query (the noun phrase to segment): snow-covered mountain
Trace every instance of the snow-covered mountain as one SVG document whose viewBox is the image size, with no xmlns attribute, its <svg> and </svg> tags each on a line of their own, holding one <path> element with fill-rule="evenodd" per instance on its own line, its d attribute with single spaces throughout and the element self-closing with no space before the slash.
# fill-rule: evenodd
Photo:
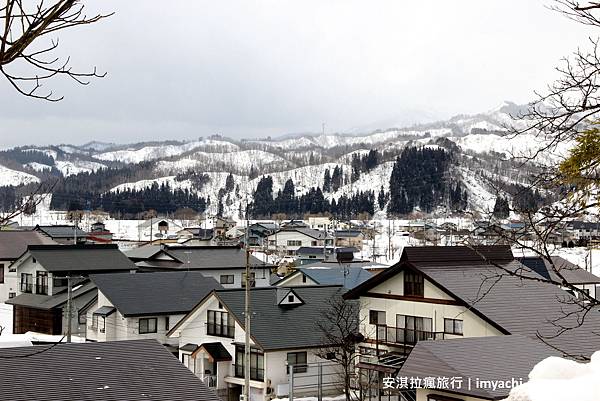
<svg viewBox="0 0 600 401">
<path fill-rule="evenodd" d="M 322 186 L 325 170 L 340 166 L 346 175 L 350 174 L 353 154 L 366 154 L 373 148 L 388 156 L 380 165 L 362 175 L 359 180 L 341 187 L 337 192 L 325 195 L 331 198 L 358 191 L 387 189 L 394 159 L 407 146 L 451 146 L 458 149 L 463 157 L 481 156 L 478 161 L 532 155 L 532 145 L 540 142 L 533 134 L 514 136 L 506 135 L 507 126 L 523 123 L 512 119 L 523 112 L 523 107 L 510 102 L 505 102 L 494 109 L 475 115 L 459 115 L 448 120 L 403 127 L 392 127 L 359 134 L 315 134 L 289 135 L 279 138 L 237 140 L 216 136 L 189 141 L 151 142 L 123 145 L 95 141 L 79 146 L 67 144 L 47 147 L 31 146 L 0 152 L 0 177 L 4 185 L 16 186 L 38 182 L 51 176 L 64 178 L 84 173 L 92 173 L 106 168 L 129 169 L 108 190 L 148 187 L 154 183 L 168 183 L 171 188 L 186 188 L 216 199 L 228 173 L 234 173 L 235 183 L 242 195 L 252 193 L 260 176 L 268 174 L 273 177 L 275 193 L 282 188 L 287 179 L 293 179 L 298 194 L 307 192 L 311 187 Z M 494 198 L 481 170 L 487 168 L 479 166 L 475 172 L 464 165 L 453 172 L 465 185 L 473 209 L 488 209 Z M 189 179 L 179 177 L 192 172 L 206 174 L 210 181 L 197 188 Z M 568 149 L 566 145 L 545 158 L 537 160 L 543 164 L 565 155 Z M 238 198 L 227 203 L 230 209 L 240 209 Z M 497 179 L 509 182 L 517 182 L 509 173 Z M 493 162 L 487 161 L 490 170 Z"/>
</svg>

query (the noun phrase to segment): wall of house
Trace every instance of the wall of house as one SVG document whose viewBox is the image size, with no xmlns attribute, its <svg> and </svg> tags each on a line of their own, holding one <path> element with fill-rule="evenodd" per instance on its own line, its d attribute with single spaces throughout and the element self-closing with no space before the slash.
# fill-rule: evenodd
<svg viewBox="0 0 600 401">
<path fill-rule="evenodd" d="M 224 379 L 227 376 L 234 376 L 234 372 L 232 364 L 235 363 L 235 349 L 234 342 L 241 343 L 245 343 L 245 335 L 241 326 L 235 321 L 234 338 L 207 335 L 207 310 L 214 310 L 227 311 L 224 309 L 219 309 L 219 302 L 216 297 L 212 296 L 206 301 L 202 307 L 188 323 L 185 328 L 181 331 L 178 341 L 180 347 L 189 343 L 200 345 L 204 343 L 215 342 L 220 342 L 227 350 L 232 357 L 232 361 L 228 363 L 219 363 L 218 368 L 217 389 L 223 389 L 227 388 L 227 384 Z M 181 361 L 181 350 L 179 357 Z"/>
<path fill-rule="evenodd" d="M 268 237 L 268 242 L 270 251 L 275 249 L 271 241 L 275 241 L 277 251 L 281 249 L 290 252 L 294 252 L 301 247 L 318 246 L 323 246 L 323 240 L 316 239 L 296 231 L 281 231 Z M 287 241 L 301 241 L 301 245 L 293 246 L 288 246 Z"/>
<path fill-rule="evenodd" d="M 98 300 L 96 304 L 87 311 L 87 327 L 86 334 L 88 339 L 99 341 L 106 341 L 144 339 L 154 339 L 163 344 L 177 344 L 177 340 L 169 338 L 165 335 L 168 331 L 165 326 L 167 316 L 144 316 L 141 318 L 157 318 L 157 333 L 139 334 L 139 321 L 140 317 L 124 317 L 120 311 L 118 310 L 105 318 L 105 333 L 101 333 L 99 329 L 100 325 L 94 329 L 92 326 L 93 312 L 103 306 L 114 306 L 106 296 L 100 291 L 98 291 Z M 177 315 L 168 315 L 169 319 L 169 329 L 178 323 L 184 315 L 179 314 Z M 103 319 L 99 315 L 98 320 Z"/>
<path fill-rule="evenodd" d="M 500 331 L 478 316 L 465 306 L 451 305 L 441 303 L 423 302 L 361 296 L 361 320 L 364 330 L 363 334 L 369 338 L 375 338 L 375 326 L 369 324 L 369 310 L 386 311 L 386 325 L 397 328 L 396 315 L 405 315 L 431 318 L 433 322 L 433 332 L 444 332 L 444 318 L 458 319 L 463 320 L 463 337 L 476 337 L 498 335 L 503 335 Z M 403 272 L 402 272 L 375 287 L 369 292 L 386 295 L 403 295 Z M 454 300 L 454 298 L 437 287 L 432 283 L 424 279 L 424 297 L 444 301 Z"/>
<path fill-rule="evenodd" d="M 242 288 L 242 279 L 245 268 L 240 268 L 238 269 L 219 269 L 201 270 L 202 275 L 209 277 L 213 277 L 219 284 L 221 275 L 234 275 L 234 284 L 220 284 L 225 288 Z M 270 270 L 269 268 L 254 268 L 251 270 L 255 273 L 256 287 L 265 287 L 269 286 Z"/>
</svg>

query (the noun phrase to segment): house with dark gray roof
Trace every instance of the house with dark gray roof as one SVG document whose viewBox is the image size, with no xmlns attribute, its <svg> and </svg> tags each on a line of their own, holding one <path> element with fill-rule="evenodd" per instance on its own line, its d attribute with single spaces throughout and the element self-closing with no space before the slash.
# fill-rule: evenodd
<svg viewBox="0 0 600 401">
<path fill-rule="evenodd" d="M 88 233 L 75 226 L 67 225 L 36 225 L 33 230 L 41 233 L 52 239 L 54 241 L 61 244 L 69 245 L 85 243 L 87 239 Z"/>
<path fill-rule="evenodd" d="M 26 251 L 28 245 L 55 244 L 57 243 L 40 232 L 32 231 L 26 231 L 0 230 L 0 302 L 4 302 L 7 299 L 16 296 L 18 283 L 16 269 L 10 266 Z"/>
<path fill-rule="evenodd" d="M 366 281 L 372 277 L 373 273 L 361 267 L 355 267 L 351 265 L 335 264 L 331 263 L 326 266 L 320 264 L 315 266 L 313 265 L 298 268 L 292 273 L 273 284 L 274 286 L 281 287 L 325 285 L 340 285 L 347 289 L 352 289 Z"/>
<path fill-rule="evenodd" d="M 522 335 L 509 335 L 505 336 L 481 337 L 434 341 L 422 341 L 417 344 L 396 376 L 401 383 L 403 378 L 409 382 L 409 389 L 398 389 L 411 399 L 436 401 L 463 400 L 467 397 L 469 401 L 502 400 L 506 398 L 512 388 L 527 381 L 529 373 L 537 363 L 551 356 L 561 356 L 560 352 L 540 341 Z M 420 383 L 423 388 L 410 388 L 411 378 L 415 387 Z M 431 377 L 435 378 L 434 382 L 428 381 Z M 425 388 L 424 383 L 430 384 Z"/>
<path fill-rule="evenodd" d="M 165 345 L 169 343 L 166 333 L 211 292 L 222 287 L 214 278 L 203 276 L 199 271 L 176 271 L 178 272 L 128 273 L 118 273 L 90 275 L 90 281 L 98 287 L 97 299 L 87 313 L 88 326 L 86 332 L 86 339 L 93 341 L 108 341 L 138 339 L 154 339 Z"/>
<path fill-rule="evenodd" d="M 552 256 L 550 260 L 537 256 L 535 257 L 524 257 L 518 258 L 519 262 L 525 265 L 546 279 L 558 283 L 566 282 L 582 290 L 595 299 L 597 295 L 597 287 L 600 283 L 600 278 L 588 271 L 558 256 Z"/>
<path fill-rule="evenodd" d="M 354 288 L 343 296 L 347 299 L 359 299 L 361 303 L 361 332 L 367 339 L 363 352 L 372 356 L 363 359 L 359 367 L 367 370 L 385 368 L 391 372 L 400 367 L 414 346 L 421 341 L 473 337 L 512 335 L 516 334 L 535 339 L 541 338 L 552 347 L 570 355 L 588 356 L 600 347 L 600 338 L 591 334 L 600 330 L 600 314 L 596 307 L 586 314 L 584 301 L 579 300 L 553 283 L 545 281 L 544 277 L 515 259 L 508 246 L 481 246 L 476 248 L 462 247 L 405 247 L 399 263 Z"/>
<path fill-rule="evenodd" d="M 281 252 L 285 253 L 290 256 L 294 256 L 300 247 L 321 247 L 333 244 L 333 239 L 328 237 L 326 232 L 306 227 L 285 226 L 285 227 L 275 233 L 268 236 L 267 238 L 269 250 Z"/>
<path fill-rule="evenodd" d="M 160 246 L 152 245 L 147 245 L 125 252 L 135 262 L 141 271 L 200 271 L 203 275 L 214 278 L 226 288 L 242 288 L 246 262 L 246 250 L 237 246 L 192 246 L 164 244 Z M 274 266 L 263 262 L 250 254 L 249 261 L 252 271 L 252 286 L 269 286 L 269 279 L 271 270 Z"/>
<path fill-rule="evenodd" d="M 63 334 L 68 325 L 65 303 L 57 303 L 51 309 L 46 306 L 55 303 L 54 299 L 62 299 L 68 291 L 69 280 L 73 290 L 87 288 L 86 296 L 76 297 L 71 317 L 72 321 L 71 325 L 77 335 L 85 335 L 86 313 L 91 304 L 88 295 L 93 292 L 95 298 L 97 292 L 95 286 L 86 284 L 88 275 L 93 274 L 136 271 L 137 267 L 113 244 L 97 245 L 79 244 L 75 245 L 29 245 L 26 250 L 13 264 L 19 283 L 16 296 L 7 302 L 14 305 L 13 325 L 15 334 L 20 334 L 30 330 L 48 334 Z"/>
<path fill-rule="evenodd" d="M 4 399 L 15 401 L 62 401 L 83 400 L 106 401 L 124 400 L 131 401 L 161 400 L 180 401 L 220 401 L 218 396 L 187 369 L 167 350 L 154 340 L 139 340 L 99 343 L 76 343 L 42 346 L 7 348 L 0 349 L 0 377 L 0 393 Z"/>
<path fill-rule="evenodd" d="M 313 369 L 318 362 L 324 362 L 324 373 L 331 377 L 336 366 L 319 357 L 318 353 L 326 343 L 324 335 L 316 323 L 323 320 L 323 314 L 332 307 L 332 302 L 339 301 L 344 290 L 341 286 L 307 286 L 303 287 L 254 288 L 250 292 L 250 307 L 252 311 L 250 336 L 251 340 L 251 397 L 256 400 L 263 400 L 271 394 L 284 396 L 276 393 L 290 383 L 288 365 L 296 365 L 293 372 L 316 374 L 317 370 Z M 245 291 L 240 289 L 214 291 L 205 298 L 170 331 L 168 335 L 179 340 L 180 357 L 195 374 L 211 376 L 217 389 L 229 389 L 230 395 L 240 391 L 243 383 L 243 365 L 245 329 L 244 301 Z M 296 390 L 294 394 L 301 394 L 303 390 Z"/>
</svg>

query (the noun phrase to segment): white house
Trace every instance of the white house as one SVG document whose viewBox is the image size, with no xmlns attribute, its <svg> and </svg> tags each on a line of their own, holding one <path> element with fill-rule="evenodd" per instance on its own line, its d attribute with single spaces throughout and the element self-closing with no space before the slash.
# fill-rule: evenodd
<svg viewBox="0 0 600 401">
<path fill-rule="evenodd" d="M 304 227 L 292 227 L 290 228 L 285 228 L 267 237 L 268 245 L 268 250 L 281 252 L 291 256 L 295 255 L 297 250 L 302 247 L 322 247 L 325 245 L 331 245 L 332 239 L 326 239 L 327 237 L 326 232 Z"/>
<path fill-rule="evenodd" d="M 515 260 L 509 246 L 489 246 L 473 249 L 466 247 L 405 247 L 400 262 L 359 285 L 344 295 L 345 299 L 359 299 L 361 304 L 361 332 L 366 339 L 360 346 L 360 350 L 371 363 L 360 365 L 361 370 L 369 370 L 376 366 L 387 368 L 398 368 L 415 345 L 420 341 L 519 334 L 527 336 L 548 335 L 548 344 L 556 344 L 567 352 L 576 350 L 585 337 L 585 329 L 571 332 L 566 341 L 555 337 L 560 327 L 549 323 L 557 319 L 564 325 L 573 325 L 568 316 L 561 317 L 562 312 L 567 313 L 579 305 L 569 301 L 573 296 L 555 285 L 544 281 L 542 276 Z M 590 327 L 600 327 L 600 316 L 594 312 L 585 323 Z M 386 359 L 385 352 L 392 352 L 400 356 L 392 360 Z M 600 347 L 600 341 L 593 346 Z"/>
<path fill-rule="evenodd" d="M 165 334 L 201 300 L 213 290 L 222 288 L 213 278 L 207 277 L 196 271 L 181 271 L 183 272 L 121 273 L 91 275 L 90 279 L 98 288 L 98 297 L 87 313 L 87 323 L 86 338 L 91 341 L 106 341 L 140 339 L 154 339 L 163 344 L 170 344 Z"/>
<path fill-rule="evenodd" d="M 139 240 L 151 241 L 165 239 L 177 239 L 178 235 L 177 234 L 183 227 L 178 223 L 170 219 L 154 218 L 142 222 L 138 226 L 138 234 Z"/>
<path fill-rule="evenodd" d="M 66 307 L 69 278 L 71 282 L 74 302 L 71 317 L 74 334 L 85 334 L 86 314 L 97 294 L 96 287 L 87 280 L 88 275 L 93 273 L 124 272 L 134 271 L 137 267 L 113 244 L 103 245 L 29 245 L 26 252 L 13 263 L 19 282 L 16 296 L 5 302 L 14 306 L 13 333 L 20 334 L 30 331 L 56 335 L 66 333 L 68 318 Z"/>
<path fill-rule="evenodd" d="M 254 401 L 261 401 L 278 395 L 283 397 L 289 393 L 289 365 L 294 365 L 295 384 L 315 384 L 313 388 L 309 385 L 294 389 L 295 394 L 316 393 L 316 376 L 306 377 L 308 372 L 314 373 L 316 363 L 322 363 L 330 382 L 334 368 L 333 364 L 317 355 L 324 343 L 324 333 L 318 329 L 316 323 L 322 316 L 323 311 L 331 307 L 330 300 L 341 295 L 342 289 L 338 286 L 313 286 L 293 288 L 256 288 L 251 291 L 252 324 L 251 335 L 250 398 Z M 179 340 L 180 359 L 188 368 L 216 389 L 221 395 L 235 398 L 241 394 L 244 378 L 244 290 L 216 290 L 200 303 L 170 331 L 168 335 Z"/>
<path fill-rule="evenodd" d="M 11 266 L 26 250 L 28 245 L 57 244 L 45 235 L 36 231 L 6 231 L 0 230 L 0 303 L 10 298 L 14 298 L 17 294 L 18 281 L 17 278 L 16 268 Z"/>
</svg>

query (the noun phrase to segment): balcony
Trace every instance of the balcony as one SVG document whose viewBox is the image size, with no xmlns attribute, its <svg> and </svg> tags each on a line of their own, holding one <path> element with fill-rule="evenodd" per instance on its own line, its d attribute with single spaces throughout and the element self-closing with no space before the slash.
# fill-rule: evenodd
<svg viewBox="0 0 600 401">
<path fill-rule="evenodd" d="M 198 375 L 198 376 L 204 383 L 207 387 L 215 388 L 217 385 L 217 375 L 203 374 Z"/>
<path fill-rule="evenodd" d="M 445 333 L 402 328 L 395 327 L 384 325 L 376 325 L 375 336 L 375 340 L 376 342 L 394 345 L 413 346 L 419 341 L 444 339 Z"/>
<path fill-rule="evenodd" d="M 33 285 L 32 283 L 22 282 L 20 284 L 20 291 L 24 293 L 32 293 L 33 291 Z"/>
<path fill-rule="evenodd" d="M 250 367 L 250 379 L 253 380 L 260 381 L 264 381 L 264 369 L 262 368 Z M 240 364 L 235 364 L 233 365 L 235 372 L 235 377 L 242 378 L 244 378 L 244 366 Z"/>
</svg>

